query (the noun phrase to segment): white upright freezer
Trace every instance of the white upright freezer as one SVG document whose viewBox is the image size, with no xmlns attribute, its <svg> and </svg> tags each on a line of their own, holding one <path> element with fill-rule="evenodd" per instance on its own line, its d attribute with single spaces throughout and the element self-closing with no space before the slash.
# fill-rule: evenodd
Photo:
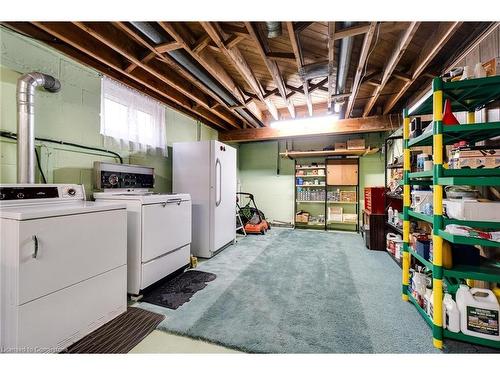
<svg viewBox="0 0 500 375">
<path fill-rule="evenodd" d="M 217 141 L 186 142 L 173 143 L 173 192 L 190 193 L 192 200 L 192 236 L 191 251 L 194 255 L 204 258 L 210 258 L 216 253 L 235 241 L 236 235 L 236 222 L 235 218 L 236 202 L 236 149 Z"/>
</svg>

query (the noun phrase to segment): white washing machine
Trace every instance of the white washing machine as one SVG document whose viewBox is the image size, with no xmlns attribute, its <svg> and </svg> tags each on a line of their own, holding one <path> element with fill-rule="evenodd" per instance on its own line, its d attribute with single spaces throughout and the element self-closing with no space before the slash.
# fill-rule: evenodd
<svg viewBox="0 0 500 375">
<path fill-rule="evenodd" d="M 128 293 L 135 296 L 140 295 L 142 290 L 165 277 L 189 265 L 190 261 L 190 252 L 192 220 L 192 211 L 191 198 L 189 194 L 168 194 L 154 193 L 150 191 L 154 186 L 154 168 L 142 166 L 95 162 L 94 169 L 96 180 L 96 189 L 104 191 L 94 193 L 95 202 L 126 202 L 128 214 L 128 253 L 127 262 L 128 266 L 127 287 Z"/>
<path fill-rule="evenodd" d="M 127 306 L 126 279 L 126 206 L 122 203 L 103 204 L 85 201 L 84 186 L 64 184 L 15 184 L 11 185 L 0 185 L 0 302 L 0 349 L 4 352 L 57 352 L 62 350 L 125 311 Z"/>
</svg>

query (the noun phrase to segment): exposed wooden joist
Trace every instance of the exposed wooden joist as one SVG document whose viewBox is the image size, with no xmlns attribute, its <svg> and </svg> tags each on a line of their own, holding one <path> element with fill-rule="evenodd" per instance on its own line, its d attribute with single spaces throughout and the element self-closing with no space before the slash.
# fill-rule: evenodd
<svg viewBox="0 0 500 375">
<path fill-rule="evenodd" d="M 348 37 L 364 34 L 365 34 L 370 31 L 371 25 L 371 24 L 367 25 L 361 25 L 348 27 L 340 30 L 335 33 L 335 35 L 334 39 L 337 40 L 342 39 Z"/>
<path fill-rule="evenodd" d="M 225 44 L 226 48 L 230 48 L 234 47 L 238 44 L 243 40 L 247 38 L 244 37 L 239 35 L 233 34 L 225 41 Z"/>
<path fill-rule="evenodd" d="M 192 50 L 195 54 L 198 53 L 206 47 L 211 43 L 211 40 L 209 36 L 207 35 L 203 35 L 203 36 L 198 39 L 200 40 L 197 40 L 195 45 L 193 46 Z"/>
<path fill-rule="evenodd" d="M 57 50 L 67 56 L 105 75 L 123 83 L 128 86 L 142 92 L 180 112 L 218 130 L 222 129 L 207 121 L 197 113 L 187 109 L 173 101 L 166 96 L 162 95 L 158 92 L 153 90 L 136 80 L 131 79 L 117 70 L 116 70 L 76 48 L 68 44 L 30 23 L 26 22 L 11 22 L 3 24 L 16 31 L 29 36 Z"/>
<path fill-rule="evenodd" d="M 408 74 L 402 72 L 394 71 L 392 74 L 392 76 L 396 78 L 406 82 L 406 81 L 410 81 L 412 77 Z M 425 73 L 424 74 L 425 76 Z"/>
<path fill-rule="evenodd" d="M 216 117 L 212 117 L 210 121 L 214 121 L 217 117 L 222 124 L 237 127 L 237 126 L 234 122 L 230 123 L 220 117 L 218 113 L 211 108 L 211 104 L 205 94 L 200 90 L 196 88 L 181 77 L 174 74 L 174 72 L 170 69 L 160 71 L 140 61 L 127 49 L 123 41 L 114 40 L 100 32 L 82 22 L 73 22 L 73 24 L 85 32 L 122 55 L 124 57 L 131 61 L 139 67 L 163 82 L 167 84 L 187 97 L 206 108 L 209 112 L 214 113 Z M 153 53 L 158 52 L 153 49 L 150 51 Z"/>
<path fill-rule="evenodd" d="M 145 64 L 151 60 L 156 56 L 156 53 L 154 52 L 149 52 L 145 57 L 140 60 L 141 62 L 141 63 Z M 138 65 L 133 62 L 129 64 L 125 70 L 128 73 L 132 72 Z"/>
<path fill-rule="evenodd" d="M 356 71 L 353 84 L 352 86 L 351 95 L 348 100 L 347 107 L 345 113 L 345 118 L 349 118 L 351 114 L 353 106 L 357 96 L 362 76 L 365 66 L 368 55 L 375 30 L 378 22 L 370 22 L 369 28 L 364 37 L 364 39 L 357 68 Z"/>
<path fill-rule="evenodd" d="M 177 91 L 172 87 L 157 79 L 149 74 L 145 74 L 137 69 L 132 74 L 125 71 L 122 67 L 122 62 L 112 57 L 106 50 L 93 41 L 83 37 L 82 33 L 70 28 L 71 24 L 56 22 L 33 22 L 33 24 L 42 30 L 104 64 L 162 96 L 195 113 L 204 118 L 207 123 L 211 126 L 227 130 L 227 126 L 223 125 L 219 118 L 208 111 L 203 109 L 194 109 L 191 100 Z M 139 60 L 134 61 L 138 66 L 143 65 Z"/>
<path fill-rule="evenodd" d="M 403 32 L 398 42 L 395 47 L 393 52 L 386 65 L 383 72 L 381 82 L 375 89 L 371 97 L 366 104 L 363 113 L 363 117 L 367 117 L 370 113 L 373 107 L 377 101 L 381 93 L 402 57 L 420 25 L 420 22 L 411 22 Z"/>
<path fill-rule="evenodd" d="M 246 38 L 250 38 L 250 36 L 246 27 L 243 27 L 230 24 L 226 22 L 220 24 L 220 26 L 225 33 L 237 35 Z"/>
<path fill-rule="evenodd" d="M 294 30 L 293 22 L 286 22 L 286 25 L 295 58 L 298 69 L 300 75 L 304 62 L 302 54 L 300 47 L 300 43 L 298 34 Z M 303 92 L 305 97 L 309 113 L 309 116 L 312 116 L 313 112 L 312 100 L 309 91 L 309 86 L 308 81 L 301 77 L 303 86 Z"/>
<path fill-rule="evenodd" d="M 318 89 L 322 89 L 325 84 L 327 83 L 328 79 L 329 78 L 324 78 L 319 82 L 315 84 L 311 84 L 308 88 L 309 95 L 310 94 L 316 90 Z M 293 92 L 287 94 L 287 98 L 289 98 L 295 94 L 295 93 L 304 94 L 303 87 L 295 87 L 287 84 L 286 87 Z"/>
<path fill-rule="evenodd" d="M 334 63 L 335 41 L 335 22 L 328 22 L 328 94 L 327 105 L 328 111 L 331 111 L 332 103 L 332 98 L 334 90 L 334 83 L 333 85 L 334 77 Z"/>
<path fill-rule="evenodd" d="M 384 107 L 383 113 L 388 114 L 410 87 L 423 72 L 424 70 L 443 47 L 463 22 L 442 22 L 434 32 L 427 40 L 418 57 L 413 63 L 411 71 L 411 80 L 405 82 L 403 86 L 399 90 L 399 91 L 388 99 Z"/>
<path fill-rule="evenodd" d="M 257 141 L 308 136 L 319 136 L 343 134 L 357 134 L 373 132 L 379 132 L 391 130 L 391 122 L 388 116 L 375 116 L 364 118 L 346 119 L 334 121 L 326 128 L 319 130 L 305 130 L 301 127 L 296 128 L 290 127 L 287 129 L 279 129 L 267 127 L 258 129 L 250 129 L 234 130 L 226 132 L 220 134 L 219 139 L 224 142 L 238 142 Z"/>
<path fill-rule="evenodd" d="M 251 37 L 255 43 L 260 54 L 278 90 L 278 91 L 286 105 L 292 118 L 295 118 L 295 109 L 293 104 L 287 97 L 287 92 L 284 80 L 279 68 L 278 64 L 274 61 L 270 60 L 267 55 L 270 50 L 267 40 L 262 34 L 257 25 L 251 22 L 245 22 L 246 27 Z"/>
<path fill-rule="evenodd" d="M 268 99 L 263 99 L 264 91 L 244 57 L 237 46 L 230 47 L 225 44 L 226 41 L 222 30 L 218 27 L 217 23 L 207 22 L 200 22 L 201 25 L 215 43 L 222 51 L 226 57 L 242 76 L 258 97 L 266 106 L 275 119 L 278 119 L 278 112 L 273 102 Z"/>
<path fill-rule="evenodd" d="M 166 43 L 159 45 L 158 45 L 154 48 L 160 53 L 164 53 L 182 48 L 183 47 L 179 44 L 181 43 L 173 42 L 168 42 L 170 43 Z"/>
<path fill-rule="evenodd" d="M 176 28 L 171 22 L 159 22 L 159 25 L 175 40 L 181 44 L 184 50 L 185 50 L 196 60 L 233 95 L 237 102 L 243 105 L 245 101 L 241 91 L 231 77 L 219 63 L 204 49 L 194 52 L 191 46 L 197 41 L 191 43 L 183 33 L 181 28 Z M 249 123 L 247 119 L 242 117 L 243 120 L 251 125 L 251 126 L 258 127 L 262 126 L 262 114 L 258 108 L 254 107 L 247 107 L 258 120 L 252 119 Z M 236 110 L 236 106 L 231 109 L 236 115 L 240 116 Z"/>
<path fill-rule="evenodd" d="M 175 62 L 161 52 L 158 46 L 153 46 L 141 36 L 122 22 L 113 22 L 113 25 L 123 31 L 134 40 L 149 50 L 151 52 L 146 56 L 148 57 L 152 54 L 167 65 L 170 71 L 175 71 L 181 75 L 181 80 L 175 80 L 169 83 L 188 96 L 192 95 L 193 87 L 187 84 L 188 82 L 192 83 L 205 94 L 211 97 L 224 107 L 225 103 L 216 95 L 210 90 L 209 90 L 188 73 L 183 71 Z M 213 104 L 206 100 L 199 100 L 199 94 L 198 97 L 194 96 L 193 99 L 213 113 L 217 115 L 232 126 L 237 128 L 240 127 L 235 118 L 232 114 L 230 115 L 223 110 L 223 108 L 215 108 Z M 179 42 L 175 42 L 176 45 L 181 46 Z M 186 81 L 182 80 L 183 77 Z"/>
<path fill-rule="evenodd" d="M 314 22 L 295 22 L 294 24 L 294 28 L 295 32 L 299 33 L 304 30 Z"/>
<path fill-rule="evenodd" d="M 269 59 L 273 60 L 289 62 L 291 61 L 295 61 L 295 56 L 293 53 L 283 52 L 271 52 L 271 51 L 266 54 L 266 55 Z"/>
</svg>

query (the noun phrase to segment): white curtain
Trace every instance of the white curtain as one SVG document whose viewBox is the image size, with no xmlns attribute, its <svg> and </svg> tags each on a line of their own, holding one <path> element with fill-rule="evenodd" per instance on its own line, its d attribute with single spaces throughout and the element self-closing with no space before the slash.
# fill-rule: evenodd
<svg viewBox="0 0 500 375">
<path fill-rule="evenodd" d="M 132 152 L 158 152 L 167 155 L 166 139 L 165 106 L 153 99 L 118 82 L 103 76 L 101 87 L 101 132 L 104 136 L 105 147 L 126 149 Z"/>
</svg>

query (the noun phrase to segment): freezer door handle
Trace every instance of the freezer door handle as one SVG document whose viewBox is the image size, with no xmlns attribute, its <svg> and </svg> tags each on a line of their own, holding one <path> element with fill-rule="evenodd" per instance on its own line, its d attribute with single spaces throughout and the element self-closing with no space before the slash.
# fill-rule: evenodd
<svg viewBox="0 0 500 375">
<path fill-rule="evenodd" d="M 180 205 L 182 201 L 182 199 L 180 198 L 171 198 L 173 199 L 169 199 L 165 202 L 168 204 L 175 203 L 178 205 Z"/>
<path fill-rule="evenodd" d="M 39 243 L 38 239 L 36 235 L 32 235 L 32 239 L 34 243 L 34 251 L 32 255 L 32 258 L 36 259 L 38 254 L 39 247 Z"/>
<path fill-rule="evenodd" d="M 216 197 L 216 202 L 215 202 L 217 207 L 220 205 L 222 197 L 221 191 L 222 175 L 222 167 L 219 158 L 217 158 L 216 161 L 215 165 L 216 181 L 216 187 L 215 191 Z M 219 171 L 218 182 L 217 179 L 217 169 Z"/>
</svg>

